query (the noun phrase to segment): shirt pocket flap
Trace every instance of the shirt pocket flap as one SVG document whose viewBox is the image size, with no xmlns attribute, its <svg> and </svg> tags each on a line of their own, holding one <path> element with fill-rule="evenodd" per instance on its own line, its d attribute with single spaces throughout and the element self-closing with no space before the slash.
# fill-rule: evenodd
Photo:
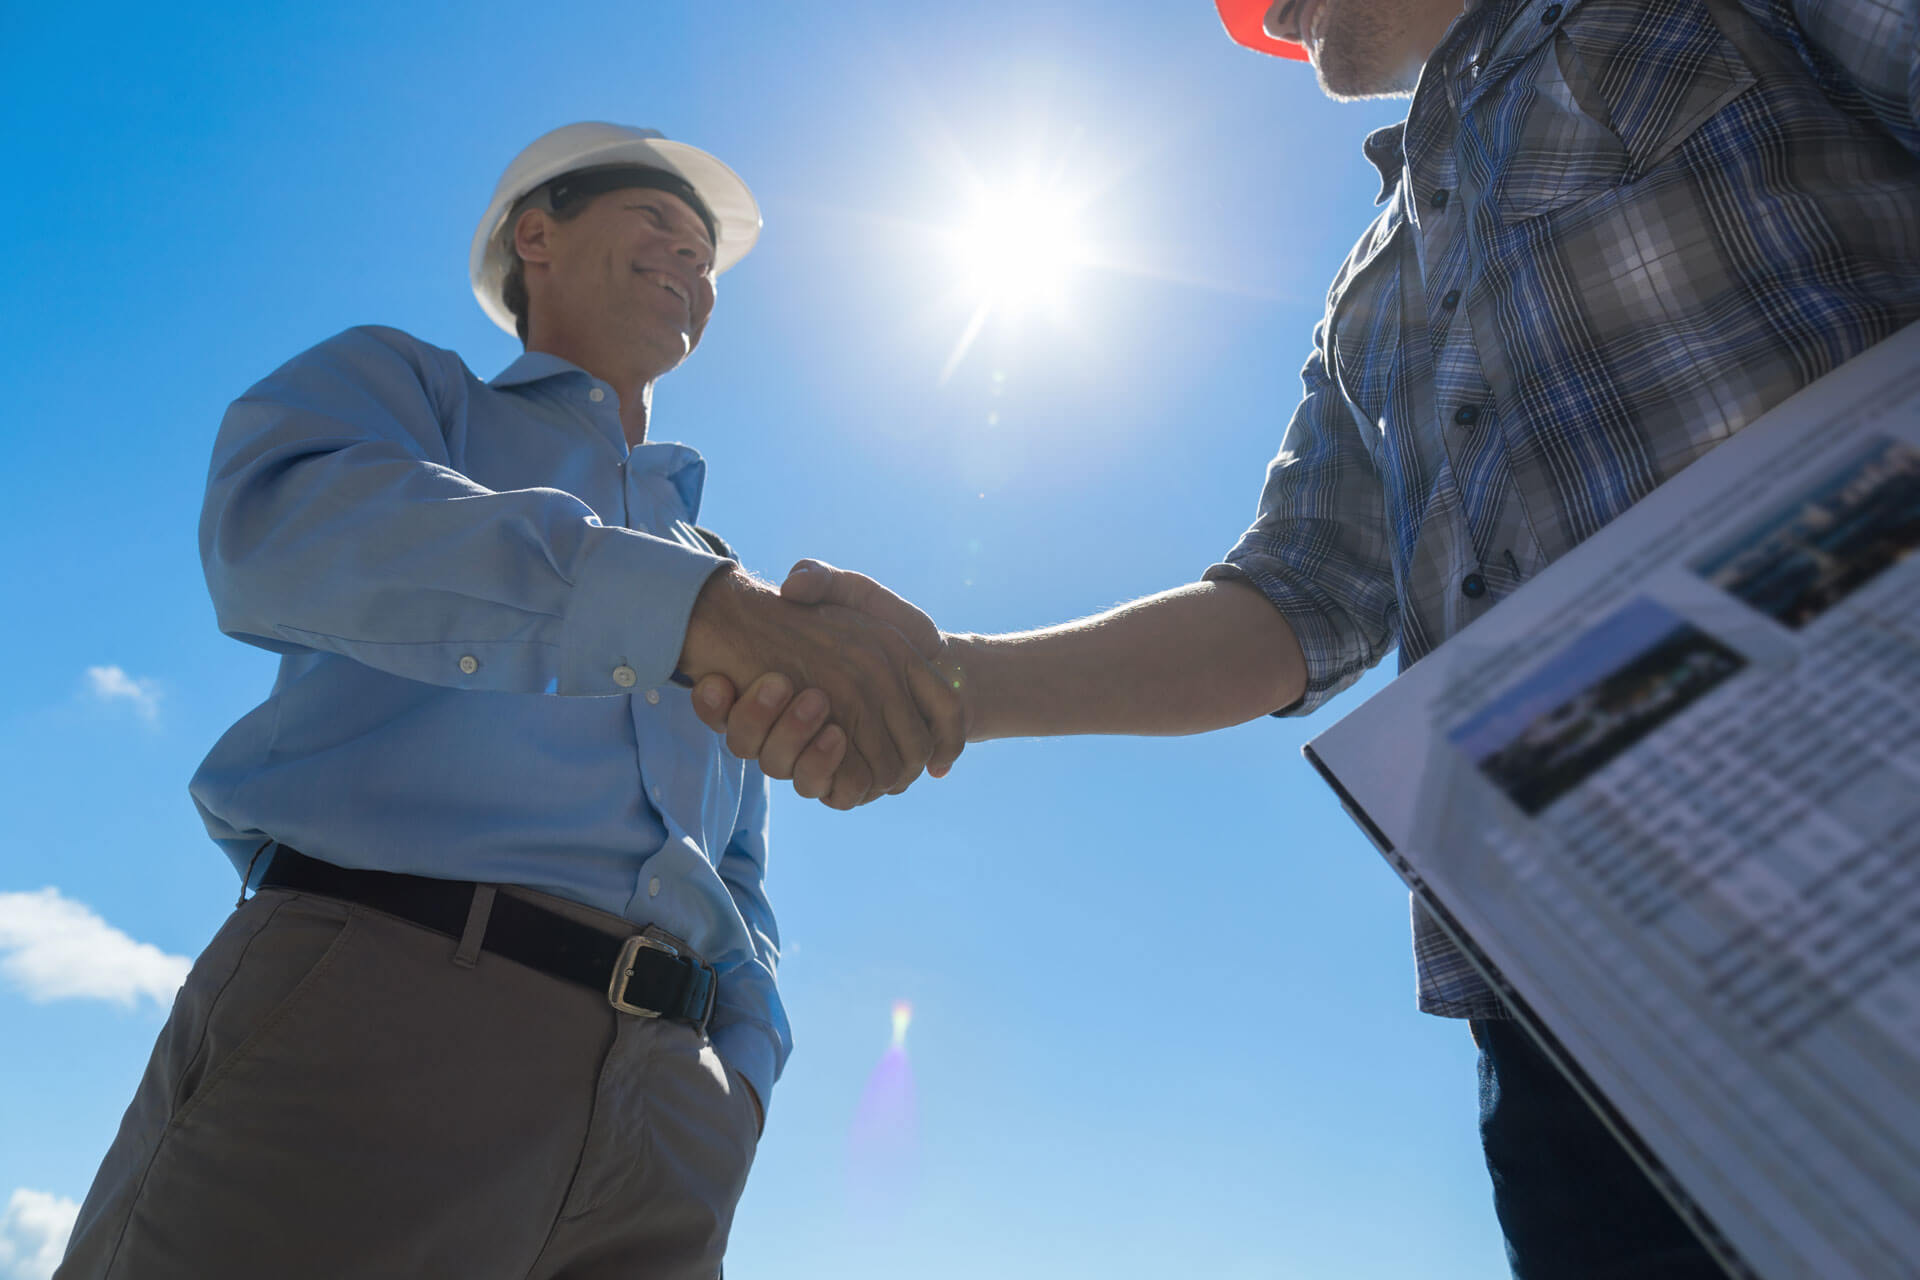
<svg viewBox="0 0 1920 1280">
<path fill-rule="evenodd" d="M 1557 42 L 1563 61 L 1574 69 L 1573 83 L 1586 106 L 1597 112 L 1625 149 L 1632 176 L 1655 167 L 1720 109 L 1756 82 L 1756 78 L 1721 32 L 1704 5 L 1695 0 L 1669 9 L 1649 9 L 1638 3 L 1589 3 L 1563 26 Z"/>
<path fill-rule="evenodd" d="M 1756 81 L 1699 2 L 1651 9 L 1639 0 L 1589 0 L 1570 14 L 1516 74 L 1509 92 L 1483 99 L 1474 106 L 1478 137 L 1511 140 L 1488 164 L 1490 201 L 1504 223 L 1518 222 L 1585 201 L 1648 173 L 1681 146 L 1700 126 Z"/>
</svg>

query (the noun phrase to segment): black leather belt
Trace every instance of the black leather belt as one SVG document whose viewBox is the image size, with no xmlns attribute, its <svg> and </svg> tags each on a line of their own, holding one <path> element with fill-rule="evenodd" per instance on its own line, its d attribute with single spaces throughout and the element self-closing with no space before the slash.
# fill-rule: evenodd
<svg viewBox="0 0 1920 1280">
<path fill-rule="evenodd" d="M 644 934 L 615 936 L 509 894 L 494 898 L 480 948 L 544 973 L 604 993 L 614 1010 L 640 1017 L 659 1017 L 690 1024 L 704 1033 L 712 1013 L 717 985 L 712 967 L 664 940 Z M 308 893 L 366 906 L 457 940 L 464 935 L 476 884 L 344 867 L 306 856 L 284 845 L 275 845 L 258 887 Z"/>
</svg>

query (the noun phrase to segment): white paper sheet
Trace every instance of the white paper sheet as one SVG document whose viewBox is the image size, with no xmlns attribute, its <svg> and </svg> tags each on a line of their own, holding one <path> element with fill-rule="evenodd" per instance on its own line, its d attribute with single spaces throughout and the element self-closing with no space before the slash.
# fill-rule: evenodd
<svg viewBox="0 0 1920 1280">
<path fill-rule="evenodd" d="M 1715 450 L 1312 742 L 1307 752 L 1400 871 L 1502 983 L 1574 1075 L 1736 1270 L 1772 1280 L 1909 1280 L 1920 1273 L 1920 553 L 1920 326 L 1913 326 L 1829 375 Z"/>
</svg>

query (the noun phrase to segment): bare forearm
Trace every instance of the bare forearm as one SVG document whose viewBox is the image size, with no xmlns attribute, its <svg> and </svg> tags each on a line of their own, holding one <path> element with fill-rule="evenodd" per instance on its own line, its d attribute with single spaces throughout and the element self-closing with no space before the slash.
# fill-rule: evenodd
<svg viewBox="0 0 1920 1280">
<path fill-rule="evenodd" d="M 953 636 L 947 647 L 969 711 L 968 740 L 1083 734 L 1175 735 L 1197 733 L 1240 723 L 1291 705 L 1305 689 L 1304 661 L 1291 627 L 1255 588 L 1235 581 L 1199 583 L 1136 601 L 1096 617 L 1035 632 L 997 636 Z"/>
</svg>

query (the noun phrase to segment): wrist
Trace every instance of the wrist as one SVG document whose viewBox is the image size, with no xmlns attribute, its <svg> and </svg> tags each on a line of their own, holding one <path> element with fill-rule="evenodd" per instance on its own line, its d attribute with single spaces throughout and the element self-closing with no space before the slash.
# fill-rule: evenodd
<svg viewBox="0 0 1920 1280">
<path fill-rule="evenodd" d="M 693 681 L 717 672 L 739 682 L 744 625 L 757 584 L 735 564 L 725 563 L 709 576 L 696 597 L 689 619 L 677 668 L 678 673 Z"/>
<path fill-rule="evenodd" d="M 932 661 L 954 690 L 960 701 L 964 737 L 967 742 L 985 741 L 995 736 L 990 712 L 992 683 L 988 637 L 974 634 L 943 633 L 942 653 Z"/>
</svg>

